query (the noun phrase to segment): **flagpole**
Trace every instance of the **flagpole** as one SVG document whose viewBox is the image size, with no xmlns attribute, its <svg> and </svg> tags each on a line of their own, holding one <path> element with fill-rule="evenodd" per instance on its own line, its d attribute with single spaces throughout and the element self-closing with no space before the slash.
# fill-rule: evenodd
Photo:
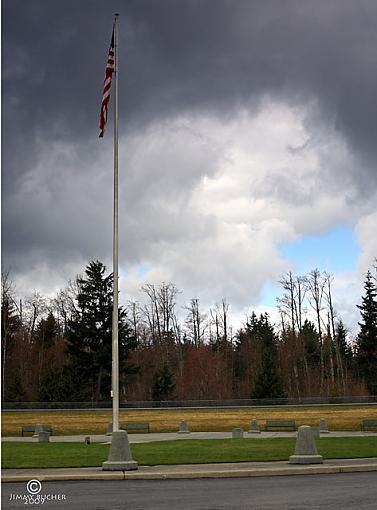
<svg viewBox="0 0 377 510">
<path fill-rule="evenodd" d="M 115 75 L 114 105 L 115 109 L 114 122 L 114 197 L 113 206 L 114 210 L 113 227 L 113 303 L 112 326 L 112 391 L 113 431 L 119 431 L 119 354 L 118 331 L 118 275 L 119 243 L 118 208 L 118 198 L 119 194 L 118 189 L 119 178 L 118 165 L 118 18 L 119 14 L 115 14 L 114 29 L 114 45 L 115 67 L 114 71 Z"/>
<path fill-rule="evenodd" d="M 115 14 L 114 29 L 113 33 L 114 39 L 114 70 L 115 76 L 114 84 L 115 88 L 114 101 L 115 112 L 114 117 L 114 211 L 113 234 L 113 302 L 112 325 L 112 390 L 113 430 L 108 460 L 102 463 L 102 469 L 108 471 L 125 471 L 138 469 L 138 463 L 132 460 L 132 454 L 129 443 L 127 432 L 119 429 L 119 353 L 118 330 L 118 257 L 119 249 L 118 230 L 118 18 L 119 14 Z M 109 68 L 107 65 L 104 93 L 105 101 L 110 89 L 111 79 L 109 81 L 107 72 Z M 101 135 L 102 137 L 105 124 L 106 116 L 103 116 L 103 111 L 107 114 L 107 108 L 101 111 Z M 110 49 L 108 62 L 111 70 L 112 58 L 111 60 L 112 52 Z M 107 107 L 106 100 L 105 107 Z"/>
</svg>

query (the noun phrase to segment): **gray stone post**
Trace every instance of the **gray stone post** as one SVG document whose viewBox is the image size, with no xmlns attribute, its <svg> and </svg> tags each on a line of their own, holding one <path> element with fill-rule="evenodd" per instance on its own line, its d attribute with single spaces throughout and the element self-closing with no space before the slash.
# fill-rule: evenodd
<svg viewBox="0 0 377 510">
<path fill-rule="evenodd" d="M 188 429 L 188 424 L 186 420 L 181 420 L 180 423 L 180 427 L 178 433 L 183 434 L 189 434 L 190 432 L 189 427 Z"/>
<path fill-rule="evenodd" d="M 39 438 L 37 437 L 39 437 L 39 433 L 43 431 L 44 431 L 43 425 L 41 424 L 37 424 L 36 423 L 34 432 L 33 437 Z"/>
<path fill-rule="evenodd" d="M 328 426 L 326 420 L 322 419 L 320 419 L 319 428 L 319 432 L 320 434 L 325 433 L 329 433 Z"/>
<path fill-rule="evenodd" d="M 244 432 L 242 428 L 234 428 L 232 431 L 232 437 L 233 439 L 242 438 L 244 437 Z"/>
<path fill-rule="evenodd" d="M 251 427 L 248 433 L 255 433 L 259 434 L 261 432 L 259 426 L 258 422 L 256 418 L 255 418 L 251 420 Z"/>
<path fill-rule="evenodd" d="M 44 443 L 49 442 L 50 433 L 42 430 L 38 434 L 38 442 L 40 443 Z"/>
</svg>

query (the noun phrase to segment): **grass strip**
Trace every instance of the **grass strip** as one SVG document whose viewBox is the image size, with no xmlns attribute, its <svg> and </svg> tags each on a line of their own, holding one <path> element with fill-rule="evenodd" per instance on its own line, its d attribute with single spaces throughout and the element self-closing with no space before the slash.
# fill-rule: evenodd
<svg viewBox="0 0 377 510">
<path fill-rule="evenodd" d="M 240 462 L 254 462 L 286 460 L 293 454 L 295 443 L 295 438 L 273 438 L 269 439 L 255 438 L 241 439 L 180 440 L 155 442 L 132 445 L 133 458 L 141 465 L 193 464 L 202 463 Z M 71 467 L 88 467 L 99 466 L 107 459 L 109 446 L 105 444 L 96 444 L 86 445 L 82 443 L 40 443 L 2 442 L 2 468 L 48 468 Z M 377 457 L 377 437 L 360 437 L 356 438 L 317 438 L 317 447 L 319 452 L 325 459 L 338 458 L 350 458 Z"/>
</svg>

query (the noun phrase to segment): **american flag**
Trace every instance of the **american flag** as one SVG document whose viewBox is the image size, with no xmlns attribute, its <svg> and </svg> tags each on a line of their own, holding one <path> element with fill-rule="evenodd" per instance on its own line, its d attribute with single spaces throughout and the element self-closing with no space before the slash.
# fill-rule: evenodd
<svg viewBox="0 0 377 510">
<path fill-rule="evenodd" d="M 103 137 L 106 125 L 107 119 L 108 108 L 110 97 L 110 92 L 112 80 L 112 76 L 115 70 L 115 60 L 114 37 L 114 27 L 113 30 L 112 36 L 106 67 L 104 84 L 102 101 L 100 115 L 100 120 L 99 124 L 100 132 L 99 137 Z"/>
</svg>

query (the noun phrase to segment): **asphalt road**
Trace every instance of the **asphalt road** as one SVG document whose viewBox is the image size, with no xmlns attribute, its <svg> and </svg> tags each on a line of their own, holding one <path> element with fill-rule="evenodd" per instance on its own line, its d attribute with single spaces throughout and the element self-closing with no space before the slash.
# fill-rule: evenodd
<svg viewBox="0 0 377 510">
<path fill-rule="evenodd" d="M 55 500 L 46 500 L 42 503 L 25 505 L 23 501 L 14 501 L 15 496 L 28 494 L 25 483 L 7 483 L 2 485 L 2 508 L 7 509 L 28 507 L 59 510 L 71 509 L 84 510 L 216 510 L 304 510 L 308 509 L 345 510 L 353 509 L 362 510 L 377 510 L 377 471 L 368 473 L 351 473 L 337 474 L 228 479 L 208 479 L 152 481 L 139 480 L 115 481 L 43 482 L 39 495 L 56 496 Z"/>
</svg>

